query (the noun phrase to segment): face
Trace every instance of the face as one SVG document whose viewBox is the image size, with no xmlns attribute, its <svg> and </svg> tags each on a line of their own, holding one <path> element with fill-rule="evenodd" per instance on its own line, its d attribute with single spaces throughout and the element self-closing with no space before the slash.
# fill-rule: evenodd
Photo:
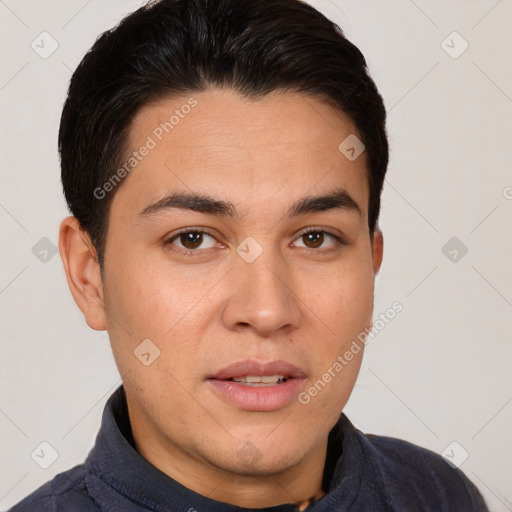
<svg viewBox="0 0 512 512">
<path fill-rule="evenodd" d="M 375 274 L 380 266 L 380 233 L 372 238 L 368 230 L 368 190 L 365 153 L 351 161 L 337 147 L 356 130 L 348 118 L 320 101 L 299 93 L 275 93 L 259 101 L 244 99 L 233 91 L 213 89 L 200 93 L 163 100 L 143 108 L 131 125 L 128 156 L 138 150 L 137 164 L 116 190 L 111 206 L 105 251 L 103 294 L 106 325 L 127 395 L 132 426 L 139 450 L 158 467 L 166 469 L 172 457 L 186 467 L 218 469 L 244 475 L 276 474 L 297 466 L 325 447 L 327 436 L 347 401 L 359 371 L 363 350 L 354 350 L 353 342 L 371 323 Z M 352 348 L 352 358 L 339 368 L 339 358 Z"/>
</svg>

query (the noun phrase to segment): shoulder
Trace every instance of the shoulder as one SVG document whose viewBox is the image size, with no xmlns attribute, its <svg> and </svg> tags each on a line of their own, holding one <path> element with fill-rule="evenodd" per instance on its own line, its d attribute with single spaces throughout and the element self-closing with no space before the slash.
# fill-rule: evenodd
<svg viewBox="0 0 512 512">
<path fill-rule="evenodd" d="M 85 475 L 83 465 L 80 465 L 57 475 L 51 480 L 37 489 L 8 511 L 9 512 L 58 512 L 70 510 L 78 512 L 92 511 L 96 510 L 96 506 L 90 497 L 85 484 Z"/>
<path fill-rule="evenodd" d="M 381 477 L 392 492 L 408 488 L 423 502 L 425 507 L 431 507 L 435 505 L 437 510 L 459 510 L 484 512 L 488 510 L 482 496 L 476 487 L 461 470 L 451 465 L 440 455 L 430 450 L 400 439 L 370 434 L 364 434 L 358 431 L 358 436 L 374 459 Z"/>
</svg>

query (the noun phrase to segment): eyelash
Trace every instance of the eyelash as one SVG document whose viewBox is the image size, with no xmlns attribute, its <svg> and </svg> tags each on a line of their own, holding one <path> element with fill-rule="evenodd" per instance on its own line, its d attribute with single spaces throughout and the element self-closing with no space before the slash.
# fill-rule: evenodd
<svg viewBox="0 0 512 512">
<path fill-rule="evenodd" d="M 207 231 L 197 228 L 184 228 L 163 241 L 165 246 L 172 246 L 172 242 L 178 238 L 183 234 L 194 233 L 201 234 L 205 234 L 215 239 L 213 235 Z M 311 232 L 318 233 L 323 233 L 335 239 L 338 245 L 346 245 L 346 243 L 340 236 L 320 228 L 314 227 L 304 228 L 296 238 L 296 240 Z M 188 249 L 174 248 L 170 250 L 187 258 L 199 257 L 205 249 Z M 323 251 L 321 249 L 309 248 L 305 248 L 317 252 Z M 326 251 L 333 250 L 331 249 Z"/>
</svg>

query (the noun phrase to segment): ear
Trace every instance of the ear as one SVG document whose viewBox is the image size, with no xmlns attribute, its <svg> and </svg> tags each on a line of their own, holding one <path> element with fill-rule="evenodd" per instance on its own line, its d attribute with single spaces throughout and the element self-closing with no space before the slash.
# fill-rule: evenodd
<svg viewBox="0 0 512 512">
<path fill-rule="evenodd" d="M 373 232 L 372 243 L 372 253 L 374 272 L 376 274 L 378 273 L 381 266 L 382 261 L 383 257 L 383 235 L 381 230 L 377 227 Z"/>
<path fill-rule="evenodd" d="M 59 237 L 59 250 L 66 274 L 68 285 L 75 301 L 82 312 L 89 327 L 95 330 L 106 330 L 103 290 L 101 275 L 96 252 L 88 234 L 82 230 L 78 221 L 75 217 L 70 216 L 63 220 L 60 226 Z"/>
</svg>

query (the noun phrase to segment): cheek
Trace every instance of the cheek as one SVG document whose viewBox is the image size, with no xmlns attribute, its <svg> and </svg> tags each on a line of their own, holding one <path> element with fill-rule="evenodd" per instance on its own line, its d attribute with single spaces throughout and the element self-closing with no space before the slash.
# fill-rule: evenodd
<svg viewBox="0 0 512 512">
<path fill-rule="evenodd" d="M 345 337 L 349 334 L 356 335 L 367 327 L 371 320 L 374 296 L 374 275 L 370 265 L 362 265 L 357 262 L 349 263 L 329 270 L 329 275 L 317 279 L 311 278 L 308 287 L 317 291 L 310 295 L 306 302 L 311 305 L 312 309 L 317 315 L 319 320 L 323 320 L 331 333 L 339 333 Z"/>
<path fill-rule="evenodd" d="M 196 279 L 170 272 L 169 268 L 158 265 L 131 265 L 126 264 L 123 269 L 112 269 L 105 284 L 105 308 L 108 313 L 107 327 L 112 346 L 113 353 L 121 373 L 134 370 L 138 376 L 143 367 L 135 356 L 140 343 L 149 339 L 156 346 L 148 345 L 158 356 L 148 369 L 169 369 L 174 373 L 180 373 L 197 355 L 202 336 L 202 330 L 210 319 L 212 306 L 204 292 L 212 286 L 203 279 Z M 156 379 L 155 371 L 145 371 L 144 379 Z"/>
<path fill-rule="evenodd" d="M 204 287 L 199 283 L 184 279 L 164 266 L 137 262 L 131 265 L 127 261 L 123 268 L 112 272 L 106 287 L 106 306 L 110 308 L 112 314 L 116 313 L 126 325 L 128 331 L 139 337 L 163 337 L 199 302 L 204 292 Z"/>
<path fill-rule="evenodd" d="M 373 308 L 374 275 L 368 264 L 362 265 L 354 258 L 354 263 L 339 266 L 335 271 L 331 271 L 330 279 L 322 279 L 321 289 L 310 299 L 315 325 L 313 332 L 317 334 L 309 343 L 309 350 L 313 357 L 313 382 L 321 381 L 312 391 L 313 395 L 319 394 L 315 400 L 318 410 L 323 410 L 327 415 L 331 414 L 334 403 L 343 406 L 348 398 L 355 382 L 361 365 L 364 348 L 361 335 L 370 327 Z"/>
</svg>

